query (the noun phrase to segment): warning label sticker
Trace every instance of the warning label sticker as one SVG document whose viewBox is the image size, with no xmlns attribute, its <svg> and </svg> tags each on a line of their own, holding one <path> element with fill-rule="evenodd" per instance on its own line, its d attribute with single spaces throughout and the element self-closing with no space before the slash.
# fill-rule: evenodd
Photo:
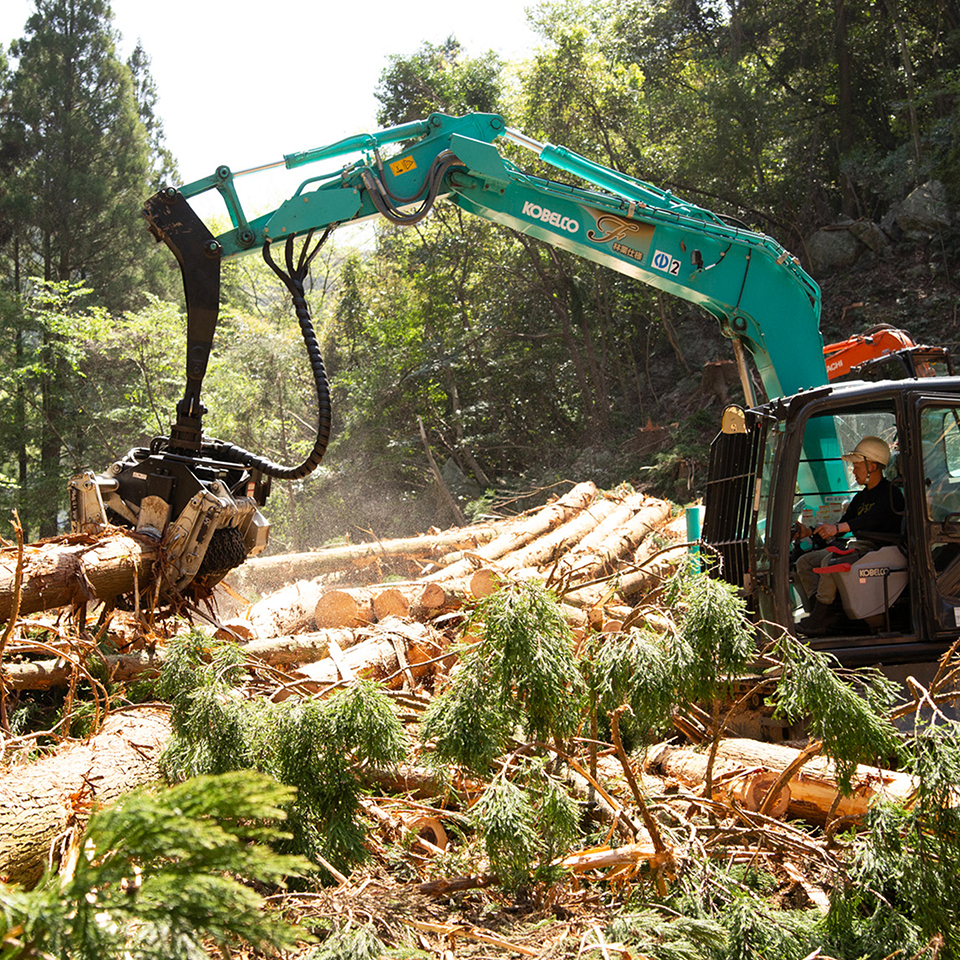
<svg viewBox="0 0 960 960">
<path fill-rule="evenodd" d="M 399 176 L 413 170 L 417 167 L 415 160 L 412 156 L 406 156 L 394 161 L 389 164 L 391 170 L 394 176 Z"/>
</svg>

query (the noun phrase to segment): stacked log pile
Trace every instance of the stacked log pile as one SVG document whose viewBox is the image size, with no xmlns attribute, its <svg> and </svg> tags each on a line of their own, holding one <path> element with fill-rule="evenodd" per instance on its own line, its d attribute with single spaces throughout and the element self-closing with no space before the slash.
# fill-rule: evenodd
<svg viewBox="0 0 960 960">
<path fill-rule="evenodd" d="M 662 550 L 665 544 L 682 542 L 682 522 L 671 524 L 672 505 L 628 490 L 602 492 L 586 481 L 539 509 L 524 515 L 410 538 L 331 547 L 309 553 L 250 560 L 235 571 L 217 591 L 218 635 L 246 644 L 251 655 L 273 665 L 328 663 L 307 670 L 319 677 L 367 670 L 377 677 L 414 669 L 409 661 L 435 660 L 475 602 L 514 580 L 540 580 L 561 595 L 570 624 L 577 629 L 618 629 L 639 599 L 668 575 L 683 554 L 682 549 Z M 79 614 L 149 581 L 160 558 L 154 541 L 113 528 L 98 536 L 72 536 L 0 551 L 0 621 L 61 608 L 52 619 L 60 625 L 65 613 Z M 20 692 L 65 686 L 76 673 L 76 661 L 54 646 L 47 657 L 23 656 L 4 665 L 5 685 Z M 112 679 L 121 682 L 160 668 L 164 646 L 116 642 L 117 654 L 98 654 Z M 99 630 L 103 636 L 115 636 L 124 617 L 114 611 Z"/>
<path fill-rule="evenodd" d="M 419 538 L 383 542 L 379 546 L 337 547 L 302 555 L 248 562 L 226 585 L 236 595 L 281 577 L 290 581 L 223 622 L 221 636 L 262 643 L 288 636 L 294 648 L 298 639 L 335 632 L 322 663 L 304 659 L 300 672 L 321 683 L 350 678 L 363 670 L 375 677 L 417 675 L 417 663 L 436 659 L 450 641 L 449 627 L 460 626 L 473 604 L 513 581 L 540 581 L 559 595 L 573 629 L 619 629 L 642 597 L 661 582 L 683 557 L 681 523 L 673 522 L 670 503 L 629 491 L 600 492 L 592 482 L 583 483 L 527 516 Z M 383 564 L 395 572 L 401 559 L 406 565 L 407 579 L 383 580 Z"/>
</svg>

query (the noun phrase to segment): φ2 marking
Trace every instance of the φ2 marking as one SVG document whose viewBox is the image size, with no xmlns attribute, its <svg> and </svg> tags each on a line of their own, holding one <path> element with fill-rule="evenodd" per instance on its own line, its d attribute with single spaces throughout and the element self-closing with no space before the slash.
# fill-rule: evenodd
<svg viewBox="0 0 960 960">
<path fill-rule="evenodd" d="M 681 262 L 667 253 L 660 251 L 655 251 L 651 259 L 651 264 L 654 268 L 667 273 L 672 276 L 677 276 L 680 270 Z"/>
</svg>

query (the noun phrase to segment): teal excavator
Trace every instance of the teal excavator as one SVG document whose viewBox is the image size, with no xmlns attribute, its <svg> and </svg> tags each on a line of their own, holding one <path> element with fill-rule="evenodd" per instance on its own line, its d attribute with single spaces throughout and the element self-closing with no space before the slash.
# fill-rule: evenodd
<svg viewBox="0 0 960 960">
<path fill-rule="evenodd" d="M 903 385 L 919 384 L 942 405 L 960 401 L 960 386 L 951 376 L 925 382 L 912 377 L 865 400 L 856 391 L 865 384 L 829 385 L 819 325 L 820 289 L 781 244 L 736 222 L 559 146 L 540 143 L 511 128 L 496 114 L 433 114 L 429 118 L 290 155 L 272 166 L 330 168 L 309 176 L 279 208 L 251 220 L 245 215 L 236 187 L 237 174 L 225 166 L 193 184 L 162 189 L 145 203 L 144 214 L 153 236 L 167 245 L 181 266 L 187 310 L 186 387 L 169 434 L 131 451 L 101 474 L 85 473 L 70 483 L 73 529 L 90 531 L 112 522 L 163 538 L 167 563 L 165 596 L 203 595 L 230 570 L 266 547 L 269 525 L 260 512 L 274 479 L 300 480 L 318 467 L 330 436 L 330 401 L 323 361 L 307 308 L 304 285 L 310 263 L 335 227 L 380 218 L 404 227 L 421 221 L 439 199 L 702 306 L 732 341 L 749 409 L 726 410 L 708 490 L 703 546 L 717 557 L 719 574 L 739 584 L 755 612 L 793 629 L 804 608 L 788 564 L 792 525 L 801 510 L 827 511 L 852 491 L 839 457 L 852 429 L 834 400 L 846 390 L 846 406 L 886 415 L 885 425 L 902 467 L 923 471 L 918 424 L 899 419 L 910 404 Z M 314 449 L 302 464 L 286 466 L 204 434 L 201 389 L 217 326 L 222 261 L 259 252 L 289 289 L 317 389 L 318 425 Z M 888 647 L 899 649 L 913 639 L 928 649 L 942 645 L 949 615 L 942 594 L 923 607 L 921 586 L 907 584 L 908 612 L 884 609 Z M 923 541 L 952 572 L 952 542 L 960 555 L 960 511 L 947 499 L 939 510 L 950 522 Z M 214 237 L 189 201 L 212 190 L 222 196 L 233 228 Z M 504 154 L 508 144 L 533 154 L 543 164 L 588 185 L 583 186 L 525 173 Z M 769 400 L 757 408 L 745 355 L 751 358 Z M 960 571 L 944 579 L 945 588 L 960 593 Z M 927 512 L 921 496 L 914 508 L 921 517 Z"/>
</svg>

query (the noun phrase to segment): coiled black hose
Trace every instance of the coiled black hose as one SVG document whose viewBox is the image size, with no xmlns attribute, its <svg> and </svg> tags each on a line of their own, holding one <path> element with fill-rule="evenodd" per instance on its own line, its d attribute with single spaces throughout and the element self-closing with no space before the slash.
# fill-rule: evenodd
<svg viewBox="0 0 960 960">
<path fill-rule="evenodd" d="M 270 252 L 270 241 L 263 245 L 263 258 L 283 282 L 290 292 L 300 326 L 316 388 L 318 405 L 318 424 L 317 435 L 312 452 L 300 465 L 294 467 L 281 465 L 229 443 L 217 444 L 217 456 L 277 479 L 296 480 L 308 476 L 318 467 L 326 451 L 331 432 L 331 405 L 329 388 L 319 344 L 313 326 L 305 296 L 304 281 L 311 262 L 328 238 L 333 228 L 329 226 L 311 252 L 307 253 L 314 231 L 309 232 L 303 245 L 296 266 L 293 261 L 294 237 L 288 238 L 285 245 L 286 272 L 274 262 Z"/>
<path fill-rule="evenodd" d="M 331 408 L 328 384 L 319 347 L 306 304 L 303 282 L 311 262 L 334 228 L 328 227 L 312 252 L 307 253 L 314 231 L 309 232 L 301 250 L 297 267 L 293 263 L 293 237 L 287 239 L 285 248 L 286 272 L 276 265 L 270 254 L 270 241 L 263 245 L 264 260 L 284 283 L 291 293 L 317 387 L 318 407 L 318 432 L 313 451 L 303 463 L 296 467 L 285 467 L 229 443 L 218 443 L 216 449 L 218 457 L 278 479 L 301 479 L 314 471 L 323 458 L 329 439 L 331 423 Z M 423 186 L 413 198 L 399 198 L 390 192 L 375 173 L 364 171 L 361 177 L 378 212 L 392 223 L 408 227 L 421 221 L 433 206 L 445 175 L 450 168 L 461 162 L 451 151 L 445 151 L 436 158 Z M 411 213 L 402 213 L 395 203 L 408 203 L 420 198 L 426 194 L 419 208 Z"/>
</svg>

